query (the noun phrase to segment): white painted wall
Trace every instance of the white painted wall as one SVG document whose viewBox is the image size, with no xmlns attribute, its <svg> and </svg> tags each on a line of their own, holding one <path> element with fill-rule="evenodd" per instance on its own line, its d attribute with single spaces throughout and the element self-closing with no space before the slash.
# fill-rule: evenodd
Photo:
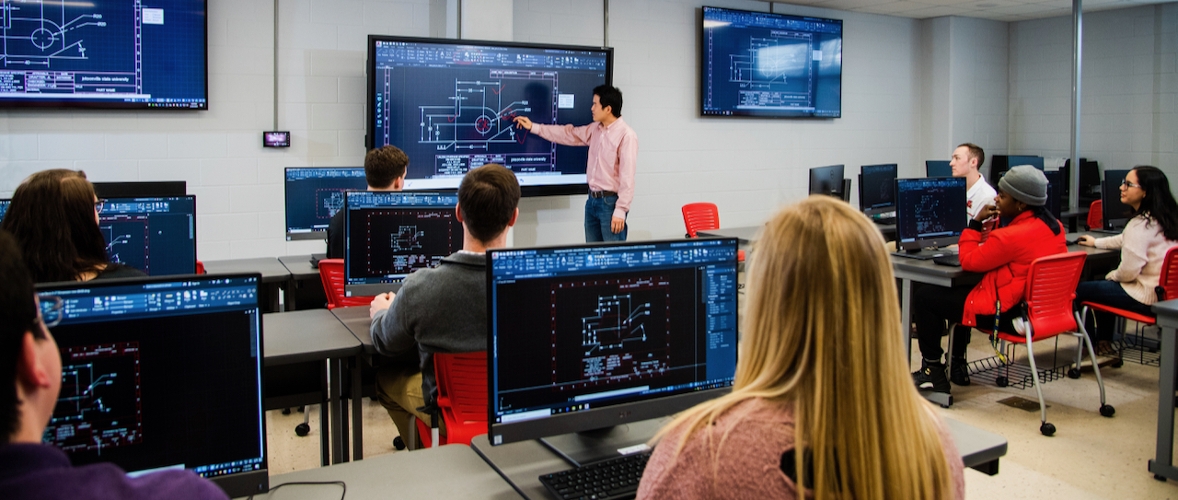
<svg viewBox="0 0 1178 500">
<path fill-rule="evenodd" d="M 1081 102 L 1081 156 L 1098 160 L 1102 168 L 1126 169 L 1138 164 L 1151 164 L 1163 169 L 1173 178 L 1178 171 L 1178 3 L 1163 4 L 1084 14 Z M 1010 29 L 1009 143 L 1011 152 L 1061 156 L 1070 156 L 1072 25 L 1070 16 L 1013 23 Z"/>
</svg>

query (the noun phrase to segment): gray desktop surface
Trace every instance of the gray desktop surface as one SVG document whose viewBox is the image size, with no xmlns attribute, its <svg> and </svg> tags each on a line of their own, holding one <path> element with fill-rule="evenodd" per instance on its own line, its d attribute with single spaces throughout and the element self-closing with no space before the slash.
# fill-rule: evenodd
<svg viewBox="0 0 1178 500">
<path fill-rule="evenodd" d="M 741 245 L 750 245 L 755 243 L 763 226 L 748 226 L 742 227 L 722 228 L 704 231 L 699 231 L 697 234 L 701 237 L 733 237 L 738 238 Z"/>
<path fill-rule="evenodd" d="M 263 314 L 263 342 L 265 365 L 279 365 L 353 356 L 360 352 L 361 344 L 331 312 L 324 309 L 307 310 L 278 313 Z"/>
<path fill-rule="evenodd" d="M 369 316 L 369 306 L 354 306 L 350 307 L 337 307 L 330 312 L 349 330 L 356 340 L 361 343 L 364 353 L 369 354 L 373 354 L 376 352 L 372 342 L 370 330 L 371 320 Z"/>
<path fill-rule="evenodd" d="M 1178 326 L 1178 299 L 1155 303 L 1152 308 L 1157 317 L 1157 322 L 1161 329 L 1158 413 L 1155 458 L 1148 460 L 1148 470 L 1154 474 L 1154 478 L 1160 480 L 1170 479 L 1178 481 L 1178 468 L 1173 465 L 1176 375 L 1178 371 L 1176 363 L 1178 356 L 1178 347 L 1175 343 Z"/>
<path fill-rule="evenodd" d="M 516 488 L 525 498 L 538 499 L 551 498 L 539 480 L 542 475 L 569 469 L 571 465 L 537 440 L 532 440 L 491 447 L 486 434 L 474 437 L 470 446 Z M 999 459 L 1007 453 L 1007 440 L 1002 436 L 947 418 L 943 418 L 956 444 L 965 466 L 973 468 L 992 475 L 997 473 Z M 666 420 L 656 419 L 628 425 L 632 431 L 652 436 Z"/>
<path fill-rule="evenodd" d="M 341 481 L 347 485 L 347 500 L 404 498 L 411 499 L 457 499 L 461 498 L 504 499 L 519 499 L 519 494 L 470 448 L 462 445 L 448 445 L 440 447 L 410 452 L 398 452 L 372 457 L 359 461 L 277 475 L 270 478 L 270 490 L 284 483 L 305 482 Z M 255 495 L 255 499 L 303 499 L 308 500 L 339 499 L 343 490 L 337 485 L 292 485 L 270 494 Z"/>
<path fill-rule="evenodd" d="M 311 265 L 311 257 L 310 253 L 305 255 L 295 255 L 279 257 L 278 260 L 290 273 L 294 280 L 304 280 L 319 279 L 319 270 Z"/>
<path fill-rule="evenodd" d="M 262 274 L 262 283 L 283 282 L 290 280 L 291 273 L 276 257 L 237 259 L 204 261 L 205 270 L 210 274 L 219 273 L 240 273 L 257 272 Z"/>
</svg>

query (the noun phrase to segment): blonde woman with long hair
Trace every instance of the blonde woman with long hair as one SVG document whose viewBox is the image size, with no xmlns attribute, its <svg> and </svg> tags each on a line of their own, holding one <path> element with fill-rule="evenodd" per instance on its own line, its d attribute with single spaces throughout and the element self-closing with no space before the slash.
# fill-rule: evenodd
<svg viewBox="0 0 1178 500">
<path fill-rule="evenodd" d="M 638 498 L 802 498 L 799 488 L 815 499 L 940 499 L 964 497 L 963 463 L 951 438 L 929 404 L 916 391 L 908 372 L 908 341 L 902 330 L 892 268 L 880 233 L 869 220 L 843 202 L 825 196 L 814 196 L 780 211 L 765 226 L 750 273 L 747 308 L 733 393 L 695 407 L 676 418 L 655 437 L 659 442 L 647 466 L 638 493 Z"/>
</svg>

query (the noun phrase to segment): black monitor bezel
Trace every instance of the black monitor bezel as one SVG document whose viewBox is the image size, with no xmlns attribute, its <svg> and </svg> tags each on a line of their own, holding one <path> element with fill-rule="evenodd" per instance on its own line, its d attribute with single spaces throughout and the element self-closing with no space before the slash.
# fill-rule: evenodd
<svg viewBox="0 0 1178 500">
<path fill-rule="evenodd" d="M 1048 182 L 1048 194 L 1046 204 L 1048 209 L 1057 220 L 1061 219 L 1062 215 L 1062 210 L 1061 206 L 1063 202 L 1061 199 L 1064 189 L 1065 172 L 1060 170 L 1045 171 L 1044 174 Z"/>
<path fill-rule="evenodd" d="M 291 170 L 310 169 L 358 169 L 363 170 L 363 166 L 358 167 L 350 166 L 305 166 L 301 167 L 285 167 L 283 177 L 284 205 L 283 209 L 284 215 L 283 219 L 285 228 L 286 241 L 307 240 L 326 240 L 327 236 L 327 230 L 316 230 L 292 232 L 286 211 L 289 203 L 289 182 L 287 173 Z"/>
<path fill-rule="evenodd" d="M 175 198 L 187 198 L 191 200 L 193 209 L 192 212 L 192 251 L 193 259 L 191 272 L 166 275 L 152 275 L 164 277 L 196 273 L 197 251 L 198 247 L 197 242 L 198 236 L 197 223 L 198 216 L 196 196 L 191 194 L 183 194 L 176 196 L 144 196 L 104 198 L 103 202 L 109 202 L 117 200 L 145 200 Z M 146 270 L 139 270 L 146 273 Z M 100 219 L 103 214 L 99 214 Z"/>
<path fill-rule="evenodd" d="M 363 296 L 368 296 L 386 292 L 399 290 L 399 288 L 409 274 L 399 280 L 388 282 L 353 284 L 348 283 L 348 275 L 350 268 L 347 261 L 350 257 L 349 239 L 350 225 L 348 219 L 348 194 L 358 191 L 350 191 L 345 193 L 345 202 L 342 209 L 345 215 L 344 227 L 345 249 L 344 258 L 344 288 L 346 297 Z M 430 195 L 436 194 L 457 196 L 457 189 L 436 189 L 416 191 L 403 190 L 395 193 Z M 456 217 L 453 222 L 458 223 Z M 462 241 L 458 241 L 461 248 Z"/>
<path fill-rule="evenodd" d="M 373 104 L 370 99 L 375 95 L 376 77 L 375 65 L 376 55 L 375 41 L 418 43 L 428 43 L 455 46 L 487 46 L 507 48 L 540 49 L 604 52 L 606 58 L 605 85 L 613 85 L 614 67 L 614 47 L 581 46 L 575 45 L 485 40 L 379 35 L 370 34 L 367 39 L 365 67 L 366 71 L 365 126 L 365 150 L 372 150 L 375 142 L 375 126 L 373 118 Z M 521 183 L 521 197 L 569 195 L 588 193 L 587 179 L 585 183 L 544 185 L 526 185 Z M 458 189 L 456 184 L 454 187 L 432 188 L 421 188 L 422 191 L 429 191 Z M 417 179 L 406 179 L 407 186 Z"/>
<path fill-rule="evenodd" d="M 619 404 L 598 408 L 511 423 L 495 424 L 494 407 L 494 378 L 495 326 L 492 319 L 494 306 L 492 289 L 494 285 L 492 258 L 495 253 L 528 250 L 551 250 L 582 246 L 587 247 L 601 246 L 618 247 L 673 243 L 680 243 L 685 240 L 652 240 L 648 241 L 599 243 L 580 245 L 559 245 L 539 247 L 489 249 L 486 253 L 487 347 L 487 393 L 488 397 L 487 414 L 487 425 L 488 441 L 494 446 L 527 440 L 595 430 L 672 415 L 731 392 L 732 387 L 700 390 L 676 395 Z M 739 238 L 699 238 L 696 240 L 718 240 L 734 249 L 732 262 L 735 267 L 738 263 L 735 250 L 739 249 Z M 734 287 L 733 294 L 739 312 L 740 293 Z M 733 351 L 736 358 L 735 366 L 739 366 L 739 347 Z M 740 334 L 738 321 L 736 334 L 739 340 Z"/>
<path fill-rule="evenodd" d="M 1121 183 L 1132 169 L 1122 170 L 1104 170 L 1101 186 L 1101 196 L 1102 226 L 1105 231 L 1119 231 L 1124 227 L 1132 216 L 1127 214 L 1132 208 L 1120 201 L 1120 189 Z M 1116 216 L 1109 216 L 1114 213 L 1114 209 L 1118 209 Z"/>
<path fill-rule="evenodd" d="M 263 358 L 259 364 L 259 372 L 264 364 L 264 324 L 261 300 L 262 274 L 255 272 L 250 273 L 229 273 L 152 276 L 98 280 L 87 282 L 61 282 L 39 283 L 35 285 L 35 294 L 79 288 L 114 287 L 133 285 L 146 285 L 165 282 L 206 281 L 226 279 L 241 279 L 254 278 L 257 289 L 255 295 L 258 299 L 256 306 L 258 318 L 258 352 Z M 262 461 L 260 469 L 236 474 L 207 478 L 211 482 L 221 488 L 230 498 L 234 498 L 269 492 L 269 474 L 268 470 L 270 455 L 268 447 L 268 433 L 265 411 L 265 387 L 261 382 L 263 373 L 259 373 L 258 405 L 260 413 Z M 192 309 L 189 313 L 199 313 L 202 309 Z"/>
<path fill-rule="evenodd" d="M 843 193 L 845 176 L 845 164 L 835 164 L 818 167 L 813 167 L 809 169 L 809 176 L 808 195 L 819 194 L 842 198 L 847 193 Z M 838 179 L 837 185 L 833 191 L 829 193 L 821 192 L 815 192 L 815 181 L 825 180 L 817 173 L 825 173 L 830 171 L 833 174 L 827 176 L 831 179 Z M 834 172 L 839 172 L 838 176 L 833 175 Z"/>
<path fill-rule="evenodd" d="M 898 164 L 892 163 L 890 164 L 885 164 L 863 165 L 861 166 L 858 190 L 859 200 L 859 209 L 867 216 L 896 211 L 896 203 L 894 197 L 894 183 L 898 176 Z M 893 196 L 893 202 L 887 205 L 876 207 L 866 207 L 864 201 L 864 195 L 863 170 L 870 167 L 890 167 L 892 175 L 888 185 L 892 186 Z"/>
<path fill-rule="evenodd" d="M 117 182 L 92 182 L 96 196 L 100 198 L 133 198 L 156 197 L 177 197 L 186 195 L 186 181 L 179 180 L 177 181 L 139 181 Z"/>
<path fill-rule="evenodd" d="M 157 111 L 161 112 L 174 111 L 206 111 L 210 109 L 209 62 L 209 15 L 208 0 L 201 0 L 201 17 L 203 21 L 204 87 L 204 102 L 196 106 L 165 106 L 160 103 L 112 101 L 108 102 L 85 102 L 66 100 L 27 101 L 19 100 L 0 100 L 0 109 L 39 108 L 43 110 L 53 109 L 72 110 L 82 109 L 95 110 L 138 111 Z M 151 104 L 161 104 L 155 107 Z"/>
<path fill-rule="evenodd" d="M 965 186 L 967 180 L 963 177 L 927 177 L 923 178 L 897 179 L 895 185 L 895 198 L 897 202 L 896 219 L 896 225 L 897 229 L 896 242 L 897 249 L 904 251 L 915 252 L 927 247 L 941 247 L 958 243 L 961 234 L 968 226 L 968 220 L 962 220 L 961 225 L 961 230 L 957 231 L 955 235 L 933 238 L 922 239 L 918 237 L 915 241 L 909 242 L 903 242 L 901 236 L 901 219 L 903 210 L 899 209 L 899 203 L 900 183 L 908 181 L 926 181 L 929 179 L 947 179 L 951 180 L 955 179 Z M 965 204 L 964 198 L 961 205 Z M 967 193 L 967 190 L 962 191 Z"/>
<path fill-rule="evenodd" d="M 951 162 L 950 160 L 925 160 L 926 170 L 926 178 L 941 177 L 952 177 L 952 167 L 950 166 Z M 934 165 L 940 166 L 942 163 L 949 167 L 948 175 L 932 175 L 938 172 L 933 172 Z"/>
</svg>

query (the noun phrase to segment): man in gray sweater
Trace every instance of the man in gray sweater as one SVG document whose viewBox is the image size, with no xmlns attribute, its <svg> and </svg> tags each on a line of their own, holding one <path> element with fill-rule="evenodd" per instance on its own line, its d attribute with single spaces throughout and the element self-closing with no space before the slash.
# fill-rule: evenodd
<svg viewBox="0 0 1178 500">
<path fill-rule="evenodd" d="M 463 249 L 445 258 L 437 268 L 420 270 L 407 277 L 399 293 L 387 293 L 376 296 L 370 306 L 372 340 L 377 352 L 404 361 L 407 354 L 417 353 L 415 361 L 392 362 L 377 370 L 376 395 L 393 420 L 401 436 L 407 436 L 413 416 L 428 422 L 437 395 L 432 354 L 436 352 L 455 353 L 487 350 L 486 276 L 485 250 L 506 246 L 506 232 L 517 219 L 520 188 L 514 173 L 501 165 L 489 164 L 468 171 L 458 190 L 457 218 L 463 225 Z"/>
</svg>

